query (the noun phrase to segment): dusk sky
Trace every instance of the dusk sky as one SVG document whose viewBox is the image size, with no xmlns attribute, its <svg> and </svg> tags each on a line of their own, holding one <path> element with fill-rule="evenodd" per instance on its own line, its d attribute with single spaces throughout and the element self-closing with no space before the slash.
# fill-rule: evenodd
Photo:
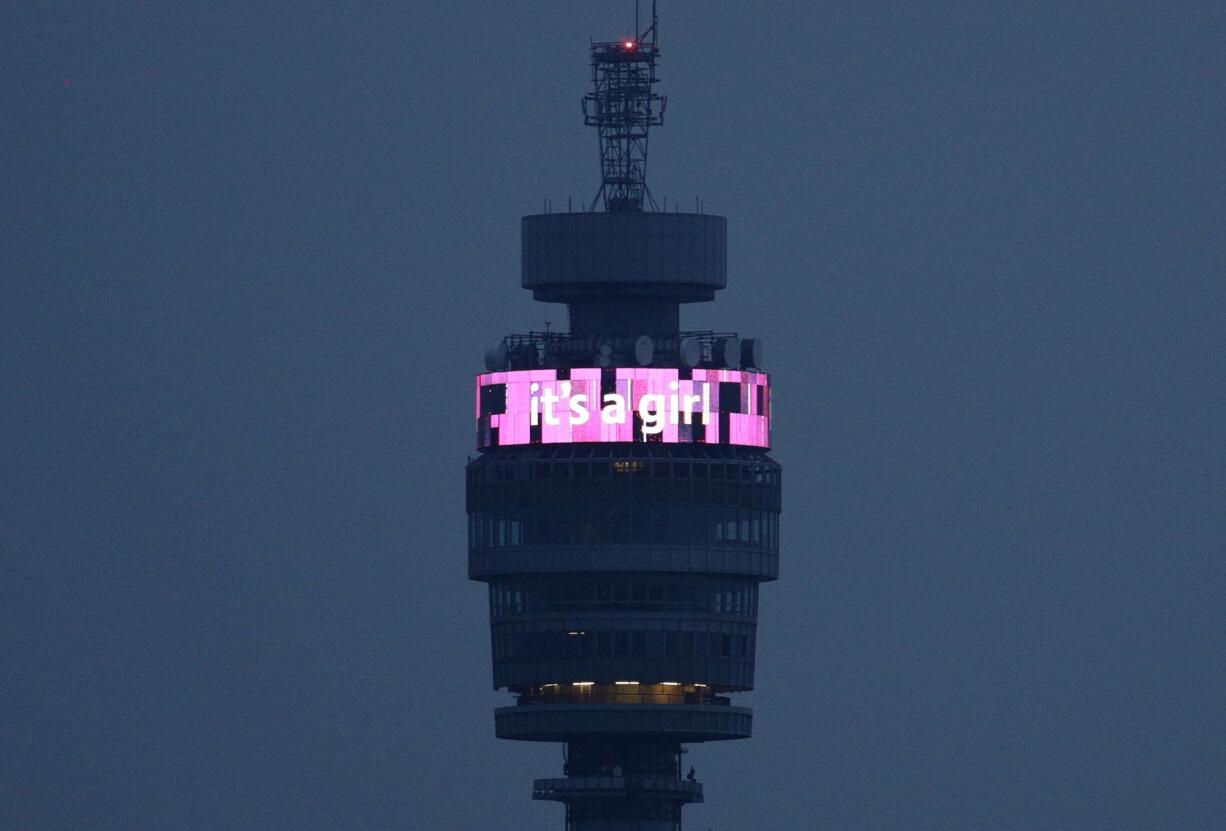
<svg viewBox="0 0 1226 831">
<path fill-rule="evenodd" d="M 492 710 L 513 700 L 492 688 L 486 586 L 467 580 L 463 465 L 474 452 L 473 383 L 485 350 L 507 333 L 566 326 L 565 308 L 535 303 L 519 285 L 520 216 L 590 201 L 598 188 L 597 136 L 581 122 L 590 42 L 630 34 L 633 4 L 628 2 L 6 3 L 0 22 L 0 824 L 12 829 L 561 829 L 562 807 L 530 800 L 533 778 L 560 774 L 561 747 L 495 739 Z M 664 125 L 653 132 L 648 179 L 654 195 L 728 217 L 728 287 L 714 302 L 682 308 L 682 327 L 762 336 L 774 393 L 773 457 L 783 465 L 780 579 L 761 588 L 755 691 L 733 699 L 755 709 L 753 739 L 690 747 L 708 801 L 685 811 L 687 829 L 1226 830 L 1226 9 L 1221 2 L 660 3 L 660 91 L 670 98 Z"/>
</svg>

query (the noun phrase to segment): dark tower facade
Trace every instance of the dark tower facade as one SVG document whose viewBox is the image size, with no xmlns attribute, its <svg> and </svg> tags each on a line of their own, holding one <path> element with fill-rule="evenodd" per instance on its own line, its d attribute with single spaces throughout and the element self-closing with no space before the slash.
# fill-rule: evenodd
<svg viewBox="0 0 1226 831">
<path fill-rule="evenodd" d="M 567 304 L 570 331 L 511 334 L 490 350 L 475 389 L 478 455 L 467 467 L 470 578 L 489 584 L 494 687 L 514 693 L 515 703 L 495 711 L 496 734 L 501 738 L 560 743 L 564 749 L 562 776 L 535 780 L 533 798 L 564 803 L 568 831 L 676 831 L 684 804 L 703 800 L 703 788 L 683 759 L 685 744 L 750 737 L 751 711 L 733 704 L 733 695 L 753 688 L 759 584 L 777 578 L 781 467 L 769 457 L 770 391 L 759 340 L 725 332 L 681 330 L 680 304 L 711 300 L 726 281 L 726 220 L 716 215 L 656 212 L 645 181 L 647 128 L 661 121 L 664 100 L 655 94 L 656 22 L 653 8 L 651 27 L 633 39 L 592 45 L 593 90 L 584 100 L 585 119 L 600 131 L 602 183 L 591 211 L 527 216 L 522 219 L 522 284 L 537 300 Z"/>
</svg>

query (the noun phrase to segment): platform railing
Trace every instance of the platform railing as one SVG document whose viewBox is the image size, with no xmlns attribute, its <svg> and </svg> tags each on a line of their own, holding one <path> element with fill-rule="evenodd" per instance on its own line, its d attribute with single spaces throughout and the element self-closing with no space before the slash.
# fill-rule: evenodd
<svg viewBox="0 0 1226 831">
<path fill-rule="evenodd" d="M 647 704 L 729 706 L 732 700 L 726 696 L 695 693 L 662 694 L 635 692 L 601 692 L 583 693 L 566 691 L 554 693 L 534 694 L 526 693 L 520 694 L 516 702 L 520 706 L 567 704 Z"/>
<path fill-rule="evenodd" d="M 631 792 L 650 792 L 686 801 L 703 801 L 702 784 L 696 781 L 663 775 L 627 775 L 623 776 L 574 776 L 567 778 L 543 779 L 534 780 L 533 799 L 564 799 L 584 795 L 609 794 Z"/>
</svg>

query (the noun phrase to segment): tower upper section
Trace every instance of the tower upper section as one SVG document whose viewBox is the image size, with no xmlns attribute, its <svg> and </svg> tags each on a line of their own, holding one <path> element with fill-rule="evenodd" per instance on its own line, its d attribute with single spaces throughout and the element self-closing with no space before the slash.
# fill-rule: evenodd
<svg viewBox="0 0 1226 831">
<path fill-rule="evenodd" d="M 639 212 L 601 213 L 601 212 L 530 215 L 522 219 L 521 285 L 533 291 L 535 300 L 566 303 L 570 309 L 571 333 L 578 336 L 593 334 L 675 337 L 679 328 L 679 303 L 711 300 L 726 283 L 726 218 L 702 214 Z"/>
<path fill-rule="evenodd" d="M 653 3 L 650 26 L 639 34 L 636 6 L 635 36 L 619 41 L 592 43 L 592 89 L 582 100 L 585 123 L 598 129 L 602 183 L 587 212 L 528 216 L 522 219 L 522 284 L 540 301 L 565 303 L 569 306 L 571 336 L 677 338 L 679 330 L 679 303 L 711 300 L 726 283 L 726 219 L 718 216 L 660 212 L 645 182 L 649 127 L 662 124 L 666 99 L 655 92 L 658 22 Z"/>
</svg>

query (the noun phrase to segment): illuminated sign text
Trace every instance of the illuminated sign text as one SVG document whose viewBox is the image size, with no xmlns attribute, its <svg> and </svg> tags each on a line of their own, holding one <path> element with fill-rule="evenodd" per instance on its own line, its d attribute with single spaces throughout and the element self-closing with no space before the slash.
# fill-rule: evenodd
<svg viewBox="0 0 1226 831">
<path fill-rule="evenodd" d="M 485 373 L 477 377 L 476 406 L 478 448 L 541 443 L 620 442 L 707 443 L 769 447 L 770 386 L 766 373 L 724 369 L 628 368 L 576 368 L 568 370 L 526 370 Z"/>
</svg>

